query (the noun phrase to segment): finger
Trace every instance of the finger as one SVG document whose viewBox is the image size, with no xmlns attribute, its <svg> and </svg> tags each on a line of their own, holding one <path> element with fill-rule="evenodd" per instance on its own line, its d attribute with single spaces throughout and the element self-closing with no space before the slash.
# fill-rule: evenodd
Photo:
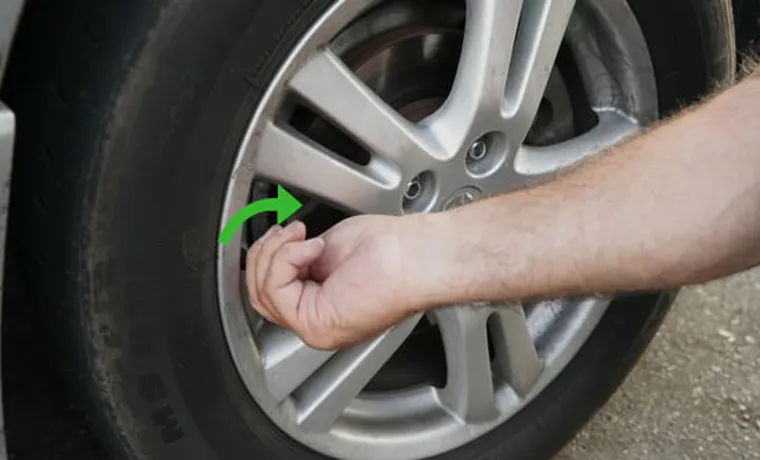
<svg viewBox="0 0 760 460">
<path fill-rule="evenodd" d="M 320 238 L 317 238 L 302 242 L 289 242 L 280 247 L 273 255 L 272 259 L 266 279 L 267 292 L 282 288 L 295 281 L 299 280 L 301 273 L 309 267 L 322 253 L 325 247 L 325 241 Z"/>
<path fill-rule="evenodd" d="M 246 271 L 246 291 L 251 307 L 259 314 L 269 322 L 277 324 L 277 322 L 272 314 L 264 303 L 258 297 L 259 287 L 256 282 L 255 263 L 258 252 L 257 248 L 253 247 L 248 251 L 247 258 L 247 267 L 249 267 Z"/>
<path fill-rule="evenodd" d="M 254 246 L 259 245 L 259 246 L 271 236 L 279 227 L 279 225 L 275 225 L 271 227 L 260 237 L 260 238 L 255 241 Z"/>
<path fill-rule="evenodd" d="M 304 269 L 308 269 L 309 265 L 321 255 L 325 246 L 324 240 L 318 238 L 307 241 L 289 242 L 280 247 L 273 255 L 266 278 L 264 292 L 267 297 L 266 302 L 276 305 L 277 315 L 282 321 L 292 328 L 298 320 L 294 314 L 299 308 L 299 303 L 302 299 L 302 293 L 306 284 L 300 276 Z"/>
<path fill-rule="evenodd" d="M 266 274 L 267 268 L 275 251 L 281 246 L 287 242 L 305 238 L 305 226 L 299 222 L 295 222 L 284 228 L 276 226 L 270 236 L 263 242 L 258 255 L 256 263 L 256 280 L 259 287 L 263 286 L 264 281 Z"/>
<path fill-rule="evenodd" d="M 306 232 L 304 224 L 294 222 L 275 234 L 275 236 L 262 246 L 262 250 L 257 262 L 257 281 L 260 287 L 262 295 L 266 295 L 266 286 L 265 282 L 267 274 L 275 253 L 284 245 L 293 242 L 301 241 L 306 237 Z M 261 299 L 266 302 L 268 299 Z"/>
<path fill-rule="evenodd" d="M 273 254 L 284 244 L 291 241 L 304 240 L 306 232 L 304 224 L 299 222 L 295 222 L 284 228 L 276 228 L 271 235 L 263 243 L 257 256 L 256 265 L 256 284 L 258 289 L 257 294 L 258 299 L 278 322 L 282 321 L 276 305 L 271 303 L 265 282 L 267 272 L 271 263 Z"/>
<path fill-rule="evenodd" d="M 325 338 L 331 336 L 329 327 L 327 327 L 322 314 L 314 314 L 317 310 L 316 306 L 317 300 L 323 290 L 322 285 L 311 280 L 307 280 L 303 282 L 303 287 L 299 299 L 297 309 L 289 311 L 289 316 L 292 320 L 289 325 L 291 330 L 293 330 L 306 344 L 315 349 L 329 350 L 329 344 L 325 344 Z"/>
<path fill-rule="evenodd" d="M 247 253 L 246 262 L 246 286 L 250 303 L 259 314 L 269 321 L 275 323 L 275 318 L 264 303 L 259 297 L 260 286 L 257 282 L 257 274 L 256 267 L 261 248 L 264 242 L 274 233 L 278 226 L 272 226 L 251 246 Z"/>
</svg>

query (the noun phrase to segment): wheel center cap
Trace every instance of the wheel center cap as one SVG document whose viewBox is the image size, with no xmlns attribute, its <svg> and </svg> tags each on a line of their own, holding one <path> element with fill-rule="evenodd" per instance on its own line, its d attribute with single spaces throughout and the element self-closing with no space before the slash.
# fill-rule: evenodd
<svg viewBox="0 0 760 460">
<path fill-rule="evenodd" d="M 443 210 L 448 210 L 468 204 L 476 200 L 480 196 L 482 195 L 482 191 L 478 188 L 469 186 L 457 190 L 446 199 L 443 206 Z"/>
</svg>

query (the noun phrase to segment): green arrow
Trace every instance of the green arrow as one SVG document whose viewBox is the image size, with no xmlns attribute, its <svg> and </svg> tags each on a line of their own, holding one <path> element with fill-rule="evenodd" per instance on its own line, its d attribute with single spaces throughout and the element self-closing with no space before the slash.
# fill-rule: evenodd
<svg viewBox="0 0 760 460">
<path fill-rule="evenodd" d="M 301 203 L 286 190 L 282 186 L 278 185 L 277 192 L 277 198 L 264 199 L 251 203 L 236 213 L 223 228 L 218 241 L 224 245 L 228 245 L 233 236 L 240 227 L 249 219 L 261 213 L 270 212 L 277 212 L 277 225 L 281 224 L 302 207 Z"/>
</svg>

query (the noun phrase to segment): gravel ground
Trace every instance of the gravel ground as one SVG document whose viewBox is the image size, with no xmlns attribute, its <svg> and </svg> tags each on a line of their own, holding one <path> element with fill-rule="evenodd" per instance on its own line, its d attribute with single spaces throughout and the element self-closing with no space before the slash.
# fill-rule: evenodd
<svg viewBox="0 0 760 460">
<path fill-rule="evenodd" d="M 608 404 L 555 460 L 729 460 L 760 459 L 760 270 L 722 281 L 684 291 L 652 346 L 623 386 Z M 28 317 L 34 317 L 34 311 L 11 308 L 4 324 L 14 324 L 14 328 L 5 328 L 3 351 L 23 349 L 27 351 L 23 358 L 10 352 L 3 361 L 6 396 L 12 393 L 7 405 L 11 460 L 107 460 L 107 456 L 86 429 L 81 416 L 63 394 L 61 385 L 50 371 L 51 362 L 45 351 L 47 345 Z M 16 307 L 27 304 L 19 293 L 11 291 L 9 301 Z"/>
</svg>

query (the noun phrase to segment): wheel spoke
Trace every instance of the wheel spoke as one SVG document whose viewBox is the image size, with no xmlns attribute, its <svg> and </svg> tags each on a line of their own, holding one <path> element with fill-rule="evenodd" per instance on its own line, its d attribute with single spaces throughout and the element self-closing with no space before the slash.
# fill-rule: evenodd
<svg viewBox="0 0 760 460">
<path fill-rule="evenodd" d="M 589 131 L 573 139 L 554 145 L 539 147 L 523 146 L 517 154 L 513 168 L 522 176 L 522 180 L 527 183 L 542 179 L 542 176 L 549 175 L 580 161 L 586 157 L 608 148 L 622 141 L 639 130 L 639 125 L 624 115 L 614 111 L 598 111 L 599 123 Z"/>
<path fill-rule="evenodd" d="M 266 325 L 257 340 L 262 360 L 267 387 L 277 402 L 281 402 L 301 385 L 336 352 L 330 351 L 315 350 L 304 344 L 296 335 L 291 332 L 273 325 Z"/>
<path fill-rule="evenodd" d="M 449 97 L 439 113 L 432 118 L 437 135 L 449 149 L 459 150 L 476 124 L 497 119 L 503 102 L 511 57 L 523 0 L 469 0 L 462 53 L 454 83 Z"/>
<path fill-rule="evenodd" d="M 420 316 L 416 315 L 395 326 L 374 339 L 350 349 L 342 351 L 330 360 L 307 382 L 298 389 L 294 394 L 296 400 L 297 422 L 302 429 L 312 431 L 325 431 L 329 429 L 350 403 L 359 393 L 406 339 L 420 320 Z"/>
<path fill-rule="evenodd" d="M 522 142 L 530 129 L 542 99 L 575 4 L 575 0 L 532 0 L 525 2 L 520 25 L 513 52 L 512 65 L 506 87 L 505 107 L 504 111 L 509 122 L 509 135 L 516 142 Z"/>
<path fill-rule="evenodd" d="M 372 163 L 366 166 L 360 166 L 351 164 L 292 129 L 270 123 L 261 135 L 258 156 L 255 161 L 257 175 L 269 181 L 292 186 L 306 193 L 325 200 L 349 212 L 356 213 L 390 214 L 395 215 L 401 213 L 401 194 L 398 190 L 399 179 L 386 168 L 378 167 Z"/>
<path fill-rule="evenodd" d="M 434 151 L 429 145 L 425 145 L 425 137 L 421 128 L 407 120 L 387 104 L 371 90 L 336 56 L 328 50 L 324 50 L 307 63 L 295 76 L 290 83 L 291 88 L 317 111 L 342 129 L 371 152 L 389 159 L 404 169 L 417 172 L 428 167 Z"/>
<path fill-rule="evenodd" d="M 519 395 L 524 396 L 535 383 L 543 368 L 542 362 L 539 357 L 530 332 L 522 306 L 517 303 L 495 307 L 496 312 L 489 320 L 488 326 L 493 340 L 495 358 L 494 367 L 494 372 L 502 377 Z"/>
<path fill-rule="evenodd" d="M 490 310 L 471 306 L 446 307 L 435 313 L 442 334 L 447 364 L 447 382 L 445 387 L 440 393 L 440 400 L 443 406 L 467 423 L 487 422 L 498 416 L 488 347 L 486 323 Z"/>
<path fill-rule="evenodd" d="M 480 179 L 478 185 L 484 191 L 484 197 L 498 195 L 506 192 L 513 191 L 518 188 L 525 186 L 527 181 L 526 177 L 518 173 L 513 167 L 511 159 L 508 159 L 502 166 L 491 173 L 487 176 Z"/>
</svg>

